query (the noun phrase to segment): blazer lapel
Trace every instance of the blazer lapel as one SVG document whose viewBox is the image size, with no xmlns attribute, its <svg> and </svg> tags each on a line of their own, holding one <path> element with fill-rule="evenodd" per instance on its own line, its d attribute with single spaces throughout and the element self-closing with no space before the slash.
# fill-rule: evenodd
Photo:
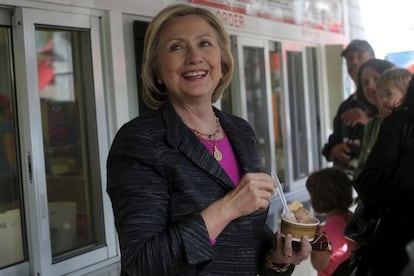
<svg viewBox="0 0 414 276">
<path fill-rule="evenodd" d="M 260 157 L 258 154 L 258 150 L 256 141 L 256 137 L 254 133 L 250 127 L 240 127 L 239 125 L 235 125 L 232 120 L 229 119 L 227 114 L 223 113 L 219 111 L 218 114 L 221 123 L 224 128 L 239 162 L 241 170 L 241 173 L 246 172 L 255 172 L 262 171 L 262 167 Z"/>
<path fill-rule="evenodd" d="M 176 148 L 185 155 L 201 169 L 205 171 L 213 177 L 219 185 L 228 190 L 234 189 L 234 185 L 224 170 L 193 132 L 193 131 L 184 124 L 178 116 L 173 108 L 170 104 L 163 105 L 163 117 L 166 124 L 167 141 L 171 146 Z"/>
</svg>

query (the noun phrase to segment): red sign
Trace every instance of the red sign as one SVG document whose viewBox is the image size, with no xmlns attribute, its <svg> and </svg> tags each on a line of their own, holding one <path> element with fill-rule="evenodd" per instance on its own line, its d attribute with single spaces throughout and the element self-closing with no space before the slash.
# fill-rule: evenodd
<svg viewBox="0 0 414 276">
<path fill-rule="evenodd" d="M 229 0 L 190 0 L 190 2 L 205 5 L 230 12 L 249 15 L 271 20 L 292 24 L 300 26 L 332 32 L 339 33 L 343 33 L 343 9 L 341 0 L 327 0 L 323 1 L 307 0 Z M 242 26 L 242 22 L 231 21 L 238 29 L 237 25 Z M 225 18 L 229 20 L 234 19 L 244 19 L 233 16 L 233 18 Z M 223 15 L 231 15 L 231 13 L 225 14 L 223 11 L 221 18 L 224 18 Z M 225 22 L 230 23 L 230 21 Z"/>
</svg>

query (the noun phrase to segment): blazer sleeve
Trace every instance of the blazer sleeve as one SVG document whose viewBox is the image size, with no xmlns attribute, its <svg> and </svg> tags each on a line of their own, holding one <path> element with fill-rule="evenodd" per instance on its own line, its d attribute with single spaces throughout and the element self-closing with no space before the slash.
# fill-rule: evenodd
<svg viewBox="0 0 414 276">
<path fill-rule="evenodd" d="M 119 237 L 122 260 L 122 270 L 131 275 L 157 276 L 166 275 L 174 275 L 183 267 L 191 267 L 210 260 L 214 252 L 210 242 L 206 226 L 200 214 L 194 213 L 185 217 L 179 221 L 172 223 L 168 220 L 169 200 L 168 188 L 157 150 L 150 136 L 132 134 L 133 130 L 124 127 L 118 133 L 112 145 L 107 161 L 107 190 L 112 202 L 115 222 Z"/>
</svg>

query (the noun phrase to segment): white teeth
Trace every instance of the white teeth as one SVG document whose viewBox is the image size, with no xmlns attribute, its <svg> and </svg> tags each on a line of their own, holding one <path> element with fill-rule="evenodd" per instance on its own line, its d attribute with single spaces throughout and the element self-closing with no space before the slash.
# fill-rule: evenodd
<svg viewBox="0 0 414 276">
<path fill-rule="evenodd" d="M 204 76 L 205 74 L 205 72 L 203 71 L 193 71 L 191 72 L 187 72 L 183 74 L 183 77 L 191 77 Z"/>
</svg>

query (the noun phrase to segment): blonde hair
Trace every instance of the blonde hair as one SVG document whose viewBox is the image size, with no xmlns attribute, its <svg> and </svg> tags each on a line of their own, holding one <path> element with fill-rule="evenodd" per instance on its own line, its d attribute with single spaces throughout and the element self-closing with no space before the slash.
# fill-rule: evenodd
<svg viewBox="0 0 414 276">
<path fill-rule="evenodd" d="M 377 82 L 377 90 L 383 90 L 387 88 L 392 87 L 396 88 L 406 94 L 407 89 L 410 81 L 412 77 L 412 73 L 408 70 L 403 68 L 390 68 L 392 69 L 388 69 L 381 74 Z"/>
<path fill-rule="evenodd" d="M 167 7 L 160 11 L 154 18 L 149 25 L 145 35 L 143 55 L 142 73 L 143 89 L 143 100 L 151 109 L 157 109 L 160 105 L 168 100 L 164 85 L 157 82 L 157 72 L 158 68 L 157 59 L 157 52 L 160 40 L 160 32 L 172 19 L 189 15 L 196 15 L 202 18 L 216 31 L 218 43 L 221 53 L 222 78 L 219 82 L 212 96 L 212 103 L 215 103 L 222 95 L 224 91 L 230 83 L 233 73 L 234 65 L 231 48 L 230 38 L 219 20 L 211 11 L 201 8 L 185 4 L 177 4 Z"/>
</svg>

